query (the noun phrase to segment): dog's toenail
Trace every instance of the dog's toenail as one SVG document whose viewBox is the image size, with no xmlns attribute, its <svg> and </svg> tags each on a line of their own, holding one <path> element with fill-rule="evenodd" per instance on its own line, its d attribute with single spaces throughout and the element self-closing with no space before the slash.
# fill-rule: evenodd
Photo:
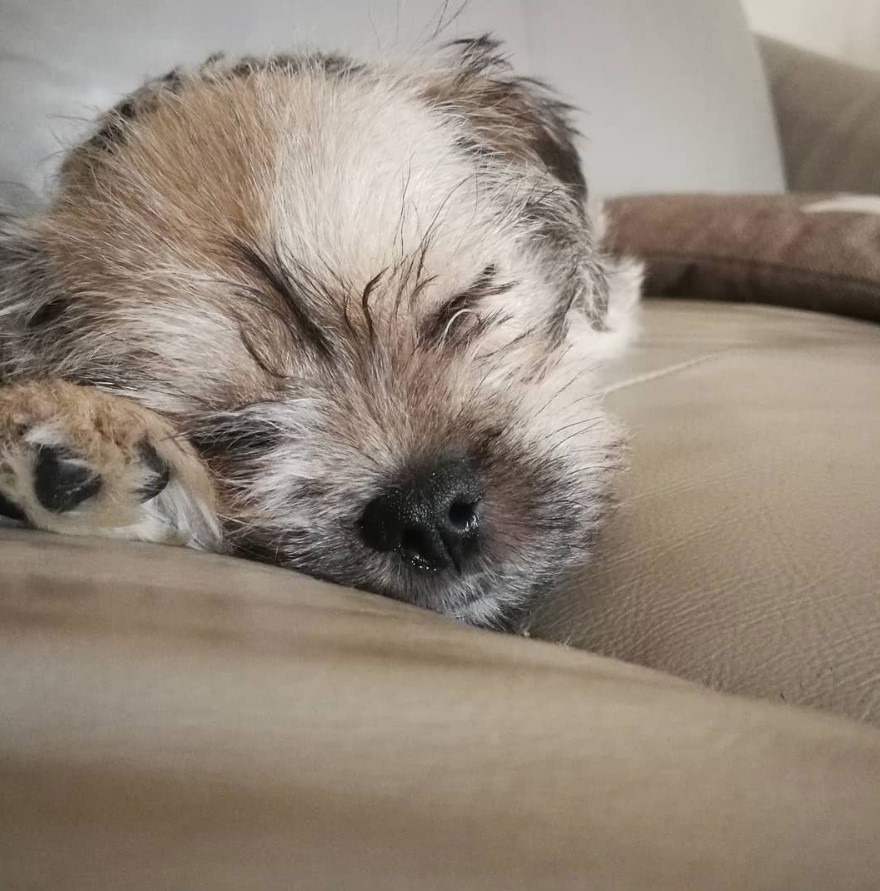
<svg viewBox="0 0 880 891">
<path fill-rule="evenodd" d="M 142 502 L 146 502 L 160 494 L 168 484 L 170 477 L 170 471 L 168 465 L 149 442 L 145 440 L 139 445 L 139 452 L 143 463 L 153 474 L 152 478 L 136 492 Z"/>
<path fill-rule="evenodd" d="M 34 471 L 34 489 L 37 499 L 45 509 L 55 513 L 61 513 L 72 510 L 84 501 L 98 494 L 102 485 L 101 477 L 89 468 L 76 461 L 76 456 L 64 449 L 50 446 L 40 446 L 37 454 Z"/>
</svg>

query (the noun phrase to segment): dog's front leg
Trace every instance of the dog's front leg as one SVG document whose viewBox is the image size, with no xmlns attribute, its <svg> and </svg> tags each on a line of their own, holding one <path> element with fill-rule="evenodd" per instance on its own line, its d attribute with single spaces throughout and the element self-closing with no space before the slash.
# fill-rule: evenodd
<svg viewBox="0 0 880 891">
<path fill-rule="evenodd" d="M 185 545 L 220 551 L 221 537 L 216 511 L 216 497 L 210 474 L 190 444 L 178 435 L 166 419 L 132 401 L 90 388 L 54 380 L 0 387 L 0 515 L 36 528 L 65 534 L 92 535 Z"/>
</svg>

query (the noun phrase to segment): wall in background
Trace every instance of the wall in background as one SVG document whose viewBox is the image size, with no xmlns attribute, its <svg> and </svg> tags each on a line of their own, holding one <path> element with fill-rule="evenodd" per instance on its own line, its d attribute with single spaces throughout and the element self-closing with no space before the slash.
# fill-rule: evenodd
<svg viewBox="0 0 880 891">
<path fill-rule="evenodd" d="M 579 109 L 574 119 L 586 137 L 581 146 L 592 190 L 599 194 L 657 191 L 779 191 L 783 184 L 776 134 L 763 75 L 739 0 L 470 0 L 464 7 L 461 0 L 148 0 L 0 0 L 0 199 L 23 204 L 50 189 L 63 150 L 89 133 L 98 110 L 112 105 L 149 75 L 160 75 L 178 64 L 196 64 L 216 49 L 259 54 L 307 43 L 384 59 L 390 49 L 421 45 L 451 11 L 463 10 L 444 32 L 444 39 L 491 30 L 503 35 L 520 71 L 545 78 Z"/>
<path fill-rule="evenodd" d="M 744 0 L 744 5 L 751 25 L 754 30 L 812 50 L 857 64 L 880 69 L 880 2 L 876 0 Z"/>
</svg>

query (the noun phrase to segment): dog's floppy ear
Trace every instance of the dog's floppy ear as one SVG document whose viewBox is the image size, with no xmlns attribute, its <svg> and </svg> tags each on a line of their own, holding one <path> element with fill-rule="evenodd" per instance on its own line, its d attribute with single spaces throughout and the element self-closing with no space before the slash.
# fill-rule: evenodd
<svg viewBox="0 0 880 891">
<path fill-rule="evenodd" d="M 574 202 L 583 207 L 587 197 L 587 189 L 574 139 L 577 134 L 570 120 L 571 107 L 557 97 L 548 87 L 538 80 L 516 76 L 500 50 L 500 43 L 487 35 L 476 38 L 458 40 L 446 45 L 446 51 L 452 54 L 450 66 L 437 72 L 426 88 L 425 97 L 430 103 L 464 120 L 477 150 L 489 151 L 515 162 L 540 164 L 563 184 Z"/>
<path fill-rule="evenodd" d="M 425 100 L 462 124 L 469 149 L 499 157 L 513 164 L 538 166 L 562 185 L 550 195 L 538 189 L 528 207 L 529 218 L 540 221 L 539 233 L 542 249 L 553 257 L 548 270 L 556 285 L 559 302 L 558 320 L 561 331 L 571 310 L 584 312 L 591 329 L 591 352 L 597 358 L 616 355 L 635 330 L 641 274 L 639 263 L 611 258 L 602 252 L 603 221 L 600 205 L 590 200 L 575 141 L 577 134 L 571 122 L 572 109 L 540 81 L 516 76 L 500 50 L 500 43 L 488 36 L 450 42 L 442 66 L 431 71 L 424 92 Z"/>
</svg>

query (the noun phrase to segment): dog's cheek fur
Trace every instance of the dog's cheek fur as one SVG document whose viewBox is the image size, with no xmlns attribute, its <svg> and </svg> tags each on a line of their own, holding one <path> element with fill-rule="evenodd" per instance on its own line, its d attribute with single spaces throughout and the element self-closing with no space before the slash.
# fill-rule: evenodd
<svg viewBox="0 0 880 891">
<path fill-rule="evenodd" d="M 47 376 L 43 358 L 53 342 L 46 334 L 49 329 L 61 330 L 67 321 L 69 307 L 62 285 L 49 255 L 44 249 L 37 229 L 30 223 L 10 215 L 0 216 L 0 384 Z"/>
</svg>

